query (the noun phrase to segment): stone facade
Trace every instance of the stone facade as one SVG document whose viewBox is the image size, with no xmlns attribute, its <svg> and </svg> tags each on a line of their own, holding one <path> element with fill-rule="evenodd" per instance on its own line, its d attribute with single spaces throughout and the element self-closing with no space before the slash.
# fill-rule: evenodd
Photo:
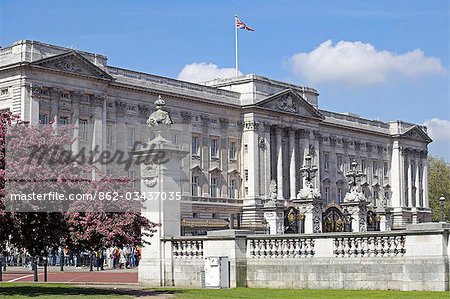
<svg viewBox="0 0 450 299">
<path fill-rule="evenodd" d="M 393 229 L 401 229 L 410 223 L 424 222 L 430 219 L 428 198 L 427 145 L 430 141 L 425 127 L 401 121 L 385 122 L 368 120 L 355 115 L 330 112 L 319 109 L 318 92 L 312 88 L 293 85 L 254 75 L 250 75 L 195 84 L 110 66 L 105 56 L 27 40 L 0 49 L 0 109 L 9 109 L 32 123 L 53 121 L 57 123 L 78 125 L 74 133 L 81 138 L 72 145 L 75 151 L 81 147 L 128 151 L 132 148 L 134 142 L 151 140 L 153 136 L 145 121 L 154 108 L 152 104 L 161 94 L 174 122 L 170 133 L 172 141 L 183 151 L 189 151 L 190 155 L 182 160 L 182 183 L 181 222 L 183 234 L 203 233 L 207 230 L 238 227 L 259 230 L 263 230 L 263 205 L 270 197 L 270 180 L 276 180 L 278 200 L 293 199 L 304 184 L 300 171 L 306 155 L 311 155 L 319 170 L 313 183 L 321 192 L 325 204 L 341 202 L 348 189 L 346 173 L 353 158 L 359 163 L 361 171 L 366 174 L 362 184 L 364 193 L 374 207 L 387 207 L 393 210 Z M 97 165 L 106 173 L 120 173 L 121 169 L 115 165 Z M 139 173 L 138 168 L 129 168 L 127 175 L 134 177 Z"/>
</svg>

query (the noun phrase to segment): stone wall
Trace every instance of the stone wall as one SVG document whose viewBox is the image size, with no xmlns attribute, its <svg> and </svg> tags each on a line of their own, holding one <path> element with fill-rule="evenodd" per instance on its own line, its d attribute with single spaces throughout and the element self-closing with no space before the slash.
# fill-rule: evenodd
<svg viewBox="0 0 450 299">
<path fill-rule="evenodd" d="M 434 223 L 409 225 L 406 231 L 347 233 L 296 235 L 252 235 L 245 231 L 228 230 L 211 232 L 207 237 L 182 237 L 174 239 L 162 239 L 166 253 L 162 276 L 166 278 L 161 284 L 182 287 L 201 287 L 201 273 L 204 269 L 204 258 L 212 256 L 228 256 L 230 264 L 230 287 L 308 288 L 313 289 L 370 289 L 393 290 L 449 291 L 450 287 L 449 257 L 450 253 L 449 240 L 450 224 Z"/>
</svg>

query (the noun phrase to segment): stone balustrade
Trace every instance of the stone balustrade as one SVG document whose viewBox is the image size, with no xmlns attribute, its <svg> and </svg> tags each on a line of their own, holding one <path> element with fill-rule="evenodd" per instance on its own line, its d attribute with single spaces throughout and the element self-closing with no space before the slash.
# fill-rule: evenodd
<svg viewBox="0 0 450 299">
<path fill-rule="evenodd" d="M 426 223 L 408 226 L 407 230 L 381 232 L 335 233 L 268 235 L 255 235 L 248 231 L 236 230 L 210 231 L 207 236 L 190 236 L 160 239 L 164 253 L 161 277 L 163 277 L 162 285 L 172 285 L 180 287 L 200 287 L 205 257 L 222 256 L 228 257 L 230 268 L 230 287 L 263 287 L 329 289 L 373 289 L 446 291 L 450 290 L 448 269 L 450 250 L 449 242 L 450 224 Z"/>
<path fill-rule="evenodd" d="M 181 240 L 174 240 L 172 241 L 173 251 L 173 257 L 176 258 L 203 258 L 203 242 L 202 240 L 190 239 L 185 239 Z"/>
<path fill-rule="evenodd" d="M 296 258 L 313 257 L 315 253 L 314 246 L 314 238 L 293 238 L 276 236 L 272 236 L 269 238 L 250 238 L 248 241 L 248 258 Z"/>
<path fill-rule="evenodd" d="M 334 255 L 337 257 L 400 257 L 404 255 L 406 251 L 405 244 L 406 239 L 405 235 L 395 235 L 393 236 L 378 236 L 356 237 L 342 237 L 334 238 Z"/>
</svg>

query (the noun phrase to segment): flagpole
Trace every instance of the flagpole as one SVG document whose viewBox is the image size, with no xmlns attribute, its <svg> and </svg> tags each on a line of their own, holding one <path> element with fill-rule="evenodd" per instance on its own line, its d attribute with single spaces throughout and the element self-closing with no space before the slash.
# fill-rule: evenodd
<svg viewBox="0 0 450 299">
<path fill-rule="evenodd" d="M 235 20 L 234 24 L 235 30 L 235 76 L 237 77 L 239 73 L 238 66 L 238 35 L 237 20 L 237 16 L 235 13 Z"/>
</svg>

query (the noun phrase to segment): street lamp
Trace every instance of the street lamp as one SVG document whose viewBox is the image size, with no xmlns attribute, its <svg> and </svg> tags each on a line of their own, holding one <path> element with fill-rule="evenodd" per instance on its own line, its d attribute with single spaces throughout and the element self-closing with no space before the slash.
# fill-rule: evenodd
<svg viewBox="0 0 450 299">
<path fill-rule="evenodd" d="M 444 215 L 444 208 L 445 198 L 442 194 L 440 198 L 439 197 L 440 207 L 441 214 L 440 218 L 440 222 L 445 222 Z"/>
</svg>

